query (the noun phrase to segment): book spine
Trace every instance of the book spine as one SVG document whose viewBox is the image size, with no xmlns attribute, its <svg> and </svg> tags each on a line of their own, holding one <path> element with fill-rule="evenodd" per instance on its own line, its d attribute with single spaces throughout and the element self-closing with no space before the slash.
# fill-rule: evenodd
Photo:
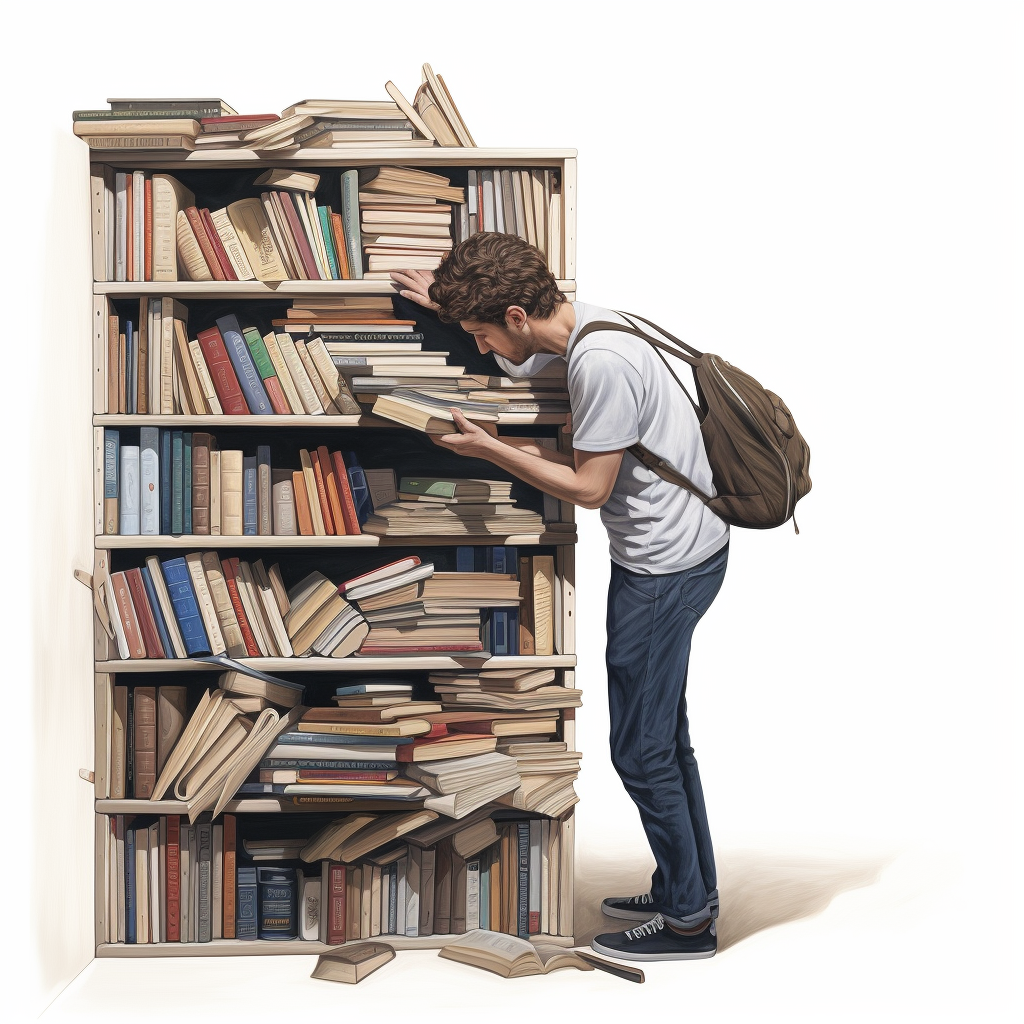
<svg viewBox="0 0 1024 1024">
<path fill-rule="evenodd" d="M 531 819 L 529 823 L 529 858 L 528 901 L 528 930 L 530 935 L 540 934 L 541 902 L 541 841 L 542 821 L 538 819 Z"/>
<path fill-rule="evenodd" d="M 331 225 L 330 210 L 325 206 L 318 206 L 316 208 L 328 263 L 331 279 L 336 280 L 341 280 L 340 267 L 336 253 Z"/>
<path fill-rule="evenodd" d="M 176 240 L 176 223 L 178 208 L 178 193 L 187 196 L 187 205 L 194 204 L 194 197 L 185 191 L 179 183 L 168 174 L 154 174 L 152 179 L 153 201 L 153 224 L 152 228 L 153 248 L 153 281 L 177 281 Z"/>
<path fill-rule="evenodd" d="M 176 657 L 170 636 L 157 595 L 156 588 L 153 582 L 151 572 L 148 566 L 142 566 L 141 571 L 142 579 L 149 608 L 151 612 L 159 640 L 159 646 L 162 651 L 162 657 L 172 659 Z"/>
<path fill-rule="evenodd" d="M 192 488 L 193 484 L 192 475 L 192 454 L 193 448 L 191 432 L 182 432 L 182 533 L 187 534 L 193 533 L 192 516 Z"/>
<path fill-rule="evenodd" d="M 217 327 L 211 327 L 199 333 L 198 338 L 215 390 L 225 415 L 236 415 L 249 414 L 250 410 L 244 395 L 223 338 Z"/>
<path fill-rule="evenodd" d="M 244 456 L 243 461 L 243 535 L 252 536 L 257 534 L 257 458 L 253 456 Z"/>
<path fill-rule="evenodd" d="M 128 687 L 115 684 L 113 694 L 113 712 L 111 738 L 111 774 L 109 789 L 110 799 L 124 799 L 126 795 L 126 783 L 127 775 L 126 768 L 127 746 L 126 739 L 128 696 Z"/>
<path fill-rule="evenodd" d="M 116 611 L 123 630 L 128 651 L 128 657 L 132 659 L 144 659 L 147 655 L 145 646 L 132 600 L 127 578 L 125 572 L 116 572 L 110 576 L 113 592 L 113 596 L 117 606 Z"/>
<path fill-rule="evenodd" d="M 219 281 L 227 280 L 211 241 L 207 233 L 200 210 L 193 206 L 189 206 L 184 212 L 196 241 L 199 246 L 208 270 L 213 279 Z"/>
<path fill-rule="evenodd" d="M 267 347 L 259 332 L 254 328 L 245 328 L 242 333 L 256 368 L 262 380 L 273 411 L 277 414 L 288 414 L 291 410 Z"/>
<path fill-rule="evenodd" d="M 256 277 L 251 268 L 241 242 L 236 232 L 226 209 L 210 212 L 210 221 L 220 241 L 235 280 L 252 280 Z"/>
<path fill-rule="evenodd" d="M 213 277 L 185 210 L 178 210 L 175 219 L 176 262 L 181 264 L 189 280 L 196 281 L 211 281 Z"/>
<path fill-rule="evenodd" d="M 172 430 L 162 429 L 160 433 L 160 530 L 161 534 L 172 534 L 172 494 L 173 490 L 172 477 L 173 458 L 172 453 Z"/>
<path fill-rule="evenodd" d="M 207 822 L 197 825 L 199 908 L 197 927 L 197 942 L 212 942 L 212 824 Z"/>
<path fill-rule="evenodd" d="M 185 559 L 178 557 L 161 563 L 165 581 L 188 657 L 211 654 L 210 646 L 199 609 L 196 596 Z"/>
<path fill-rule="evenodd" d="M 328 945 L 339 945 L 345 942 L 347 938 L 346 875 L 346 868 L 344 864 L 332 863 L 324 865 L 328 875 L 327 940 Z"/>
<path fill-rule="evenodd" d="M 348 259 L 343 220 L 340 214 L 329 211 L 329 218 L 332 240 L 338 262 L 340 280 L 351 280 L 351 272 Z"/>
<path fill-rule="evenodd" d="M 282 471 L 279 479 L 273 480 L 272 492 L 273 510 L 273 534 L 277 536 L 293 536 L 297 534 L 295 499 L 291 474 L 286 471 Z M 279 474 L 275 471 L 272 478 Z"/>
<path fill-rule="evenodd" d="M 210 535 L 210 455 L 211 435 L 204 432 L 192 434 L 192 486 L 191 490 L 192 532 L 198 535 Z"/>
<path fill-rule="evenodd" d="M 319 446 L 315 453 L 323 477 L 334 530 L 337 535 L 345 535 L 347 531 L 341 499 L 341 495 L 337 475 L 334 469 L 327 446 Z"/>
<path fill-rule="evenodd" d="M 229 315 L 217 319 L 216 324 L 223 338 L 224 347 L 230 360 L 243 395 L 251 413 L 263 415 L 272 414 L 273 410 L 240 328 L 237 317 Z"/>
<path fill-rule="evenodd" d="M 144 281 L 153 281 L 153 185 L 151 177 L 147 177 L 144 182 Z"/>
<path fill-rule="evenodd" d="M 223 637 L 227 655 L 232 658 L 243 657 L 248 654 L 227 585 L 224 569 L 215 550 L 202 554 L 202 564 L 216 611 Z"/>
<path fill-rule="evenodd" d="M 140 569 L 137 568 L 125 571 L 125 577 L 131 596 L 141 636 L 145 645 L 147 657 L 156 658 L 164 657 L 163 649 L 146 593 L 144 583 Z"/>
<path fill-rule="evenodd" d="M 174 535 L 180 535 L 183 531 L 183 431 L 173 430 L 171 434 L 171 528 L 170 532 Z"/>
<path fill-rule="evenodd" d="M 294 868 L 260 867 L 257 871 L 258 895 L 258 938 L 263 939 L 288 939 L 297 937 L 297 881 Z"/>
<path fill-rule="evenodd" d="M 223 864 L 223 824 L 214 824 L 212 828 L 211 893 L 211 931 L 213 940 L 223 939 L 223 895 L 224 887 Z"/>
<path fill-rule="evenodd" d="M 123 172 L 115 172 L 115 280 L 119 282 L 126 282 L 127 216 L 127 175 Z"/>
<path fill-rule="evenodd" d="M 126 742 L 126 796 L 129 800 L 134 798 L 134 693 L 130 688 L 127 693 L 125 738 Z"/>
<path fill-rule="evenodd" d="M 239 536 L 243 535 L 244 510 L 243 504 L 244 484 L 243 475 L 244 457 L 242 451 L 235 449 L 221 451 L 221 534 L 225 536 Z"/>
<path fill-rule="evenodd" d="M 305 230 L 303 224 L 302 218 L 296 205 L 299 200 L 286 192 L 278 192 L 280 203 L 304 270 L 309 280 L 317 281 L 321 279 L 318 265 Z"/>
<path fill-rule="evenodd" d="M 224 815 L 223 875 L 224 879 L 222 935 L 225 939 L 236 938 L 236 904 L 237 878 L 236 874 L 237 858 L 236 848 L 237 844 L 236 819 L 234 815 Z"/>
<path fill-rule="evenodd" d="M 363 268 L 361 248 L 361 235 L 358 194 L 358 170 L 347 170 L 341 175 L 342 215 L 346 246 L 346 253 L 352 279 L 363 280 Z"/>
<path fill-rule="evenodd" d="M 253 867 L 239 866 L 237 870 L 236 893 L 236 911 L 235 938 L 242 940 L 255 940 L 257 936 L 258 911 L 257 906 L 257 869 Z"/>
<path fill-rule="evenodd" d="M 466 898 L 465 911 L 466 915 L 465 924 L 467 932 L 481 927 L 480 906 L 481 885 L 480 870 L 480 858 L 474 858 L 466 863 Z"/>
<path fill-rule="evenodd" d="M 320 511 L 326 535 L 335 535 L 340 532 L 336 530 L 332 513 L 331 506 L 327 491 L 327 483 L 320 460 L 318 451 L 309 452 L 309 457 L 314 477 L 316 494 L 319 503 Z"/>
<path fill-rule="evenodd" d="M 125 943 L 130 944 L 137 944 L 136 887 L 136 842 L 135 829 L 129 827 L 125 834 L 125 921 L 126 930 Z"/>
<path fill-rule="evenodd" d="M 273 532 L 272 525 L 272 482 L 271 451 L 269 445 L 259 445 L 257 449 L 257 534 L 261 536 L 271 536 Z"/>
<path fill-rule="evenodd" d="M 236 616 L 246 652 L 249 657 L 258 657 L 260 653 L 259 647 L 256 641 L 247 617 L 238 587 L 238 558 L 230 558 L 224 560 L 222 564 L 225 581 L 232 606 Z"/>
<path fill-rule="evenodd" d="M 525 939 L 529 937 L 529 866 L 530 822 L 516 822 L 517 854 L 518 870 L 517 875 L 517 936 Z"/>
<path fill-rule="evenodd" d="M 180 815 L 167 815 L 166 820 L 167 845 L 166 850 L 165 917 L 166 921 L 166 942 L 180 942 Z"/>
<path fill-rule="evenodd" d="M 155 784 L 157 724 L 155 687 L 138 687 L 134 688 L 134 799 L 147 799 L 151 797 Z"/>
<path fill-rule="evenodd" d="M 121 535 L 138 535 L 140 531 L 141 495 L 140 462 L 140 450 L 138 446 L 122 445 L 120 449 L 120 482 L 119 531 Z"/>
<path fill-rule="evenodd" d="M 238 280 L 231 259 L 227 253 L 222 240 L 213 221 L 209 209 L 204 208 L 199 210 L 199 214 L 218 263 L 226 281 Z"/>
<path fill-rule="evenodd" d="M 160 502 L 159 429 L 155 427 L 143 427 L 140 431 L 140 534 L 145 535 L 158 535 L 160 531 Z"/>
<path fill-rule="evenodd" d="M 373 512 L 373 508 L 369 489 L 364 472 L 359 462 L 355 452 L 344 452 L 344 459 L 347 469 L 351 492 L 357 515 L 358 527 L 354 532 L 359 533 L 362 527 Z"/>
<path fill-rule="evenodd" d="M 120 449 L 119 430 L 104 428 L 104 479 L 103 532 L 107 535 L 117 535 L 119 528 L 119 453 Z"/>
</svg>

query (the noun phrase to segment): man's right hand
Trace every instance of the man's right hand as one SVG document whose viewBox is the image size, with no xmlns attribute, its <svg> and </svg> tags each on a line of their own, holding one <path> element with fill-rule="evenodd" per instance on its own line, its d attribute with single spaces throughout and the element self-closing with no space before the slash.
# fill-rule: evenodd
<svg viewBox="0 0 1024 1024">
<path fill-rule="evenodd" d="M 397 285 L 402 296 L 430 310 L 435 311 L 439 309 L 439 305 L 431 300 L 428 293 L 429 286 L 434 280 L 434 275 L 432 271 L 422 270 L 401 270 L 391 272 L 392 281 Z"/>
</svg>

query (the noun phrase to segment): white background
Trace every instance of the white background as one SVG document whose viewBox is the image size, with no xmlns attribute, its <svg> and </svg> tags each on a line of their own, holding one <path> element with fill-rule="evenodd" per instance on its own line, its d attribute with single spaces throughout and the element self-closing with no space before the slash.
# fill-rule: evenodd
<svg viewBox="0 0 1024 1024">
<path fill-rule="evenodd" d="M 253 1021 L 320 1012 L 369 1021 L 400 990 L 403 1013 L 430 1020 L 666 1014 L 688 1020 L 1019 1020 L 1019 768 L 1019 490 L 1020 76 L 1019 4 L 945 3 L 317 4 L 307 4 L 27 5 L 7 16 L 4 123 L 6 456 L 4 616 L 8 662 L 4 916 L 11 1019 L 30 1018 L 88 963 L 89 791 L 75 770 L 91 766 L 89 600 L 70 570 L 89 565 L 87 156 L 71 133 L 71 111 L 119 95 L 221 95 L 240 111 L 275 111 L 303 97 L 381 98 L 388 77 L 411 97 L 424 59 L 443 74 L 479 144 L 579 148 L 578 297 L 641 313 L 746 369 L 785 397 L 811 446 L 814 489 L 798 510 L 802 533 L 734 531 L 726 586 L 695 636 L 689 711 L 720 865 L 722 951 L 714 961 L 650 966 L 645 987 L 573 972 L 513 984 L 413 953 L 352 991 L 307 981 L 310 959 L 91 964 L 51 1009 L 47 1020 L 153 1011 L 156 1019 L 212 1019 L 233 1010 Z M 578 570 L 582 772 L 578 818 L 578 936 L 594 934 L 599 897 L 642 883 L 650 864 L 636 815 L 608 764 L 602 655 L 606 542 L 596 513 L 581 512 Z"/>
</svg>

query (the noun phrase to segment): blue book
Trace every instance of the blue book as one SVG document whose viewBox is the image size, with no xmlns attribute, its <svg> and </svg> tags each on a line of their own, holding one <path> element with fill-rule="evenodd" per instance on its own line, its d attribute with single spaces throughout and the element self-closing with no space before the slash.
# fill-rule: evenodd
<svg viewBox="0 0 1024 1024">
<path fill-rule="evenodd" d="M 172 430 L 171 438 L 171 534 L 180 535 L 183 531 L 183 435 L 181 430 Z"/>
<path fill-rule="evenodd" d="M 126 414 L 133 414 L 137 413 L 136 400 L 137 370 L 134 351 L 135 341 L 132 321 L 127 321 L 125 335 L 126 339 L 125 356 L 126 402 Z"/>
<path fill-rule="evenodd" d="M 257 867 L 257 877 L 259 916 L 258 938 L 270 940 L 284 940 L 297 938 L 297 879 L 294 867 Z"/>
<path fill-rule="evenodd" d="M 149 567 L 144 565 L 140 568 L 146 593 L 153 615 L 156 627 L 164 653 L 165 658 L 172 659 L 176 657 L 159 602 Z"/>
<path fill-rule="evenodd" d="M 129 827 L 125 832 L 125 942 L 133 944 L 137 943 L 136 930 L 136 895 L 135 850 L 135 830 Z"/>
<path fill-rule="evenodd" d="M 161 534 L 171 534 L 172 482 L 172 431 L 168 429 L 161 429 L 160 434 L 160 530 Z"/>
<path fill-rule="evenodd" d="M 108 534 L 117 534 L 119 527 L 119 474 L 120 444 L 119 431 L 116 429 L 104 428 L 104 490 L 103 533 Z"/>
<path fill-rule="evenodd" d="M 456 571 L 461 572 L 473 572 L 475 564 L 474 557 L 474 546 L 461 545 L 456 548 Z"/>
<path fill-rule="evenodd" d="M 177 557 L 161 563 L 165 581 L 187 653 L 190 657 L 212 654 L 204 626 L 190 574 L 184 557 Z"/>
<path fill-rule="evenodd" d="M 258 510 L 257 491 L 258 461 L 256 456 L 243 456 L 243 535 L 254 537 L 257 533 L 257 514 Z"/>
<path fill-rule="evenodd" d="M 192 433 L 183 431 L 182 438 L 182 533 L 189 534 L 193 533 L 192 526 Z"/>
<path fill-rule="evenodd" d="M 492 655 L 505 656 L 517 653 L 518 645 L 518 626 L 516 630 L 515 648 L 513 648 L 510 608 L 491 608 L 488 615 L 489 644 L 488 649 Z M 518 569 L 517 558 L 517 551 L 516 547 L 494 546 L 486 548 L 488 565 L 486 571 L 497 573 L 516 573 Z"/>
<path fill-rule="evenodd" d="M 358 521 L 361 528 L 373 512 L 372 502 L 369 489 L 363 469 L 355 452 L 344 452 L 343 457 L 346 467 Z"/>
<path fill-rule="evenodd" d="M 237 870 L 236 903 L 236 938 L 240 940 L 255 940 L 257 936 L 257 868 L 248 866 L 239 866 Z"/>
<path fill-rule="evenodd" d="M 226 349 L 248 407 L 252 414 L 274 415 L 274 411 L 241 330 L 237 317 L 232 314 L 218 318 L 216 324 L 223 338 Z"/>
<path fill-rule="evenodd" d="M 257 783 L 250 782 L 241 784 L 236 791 L 236 795 L 284 795 L 285 788 L 285 784 Z"/>
</svg>

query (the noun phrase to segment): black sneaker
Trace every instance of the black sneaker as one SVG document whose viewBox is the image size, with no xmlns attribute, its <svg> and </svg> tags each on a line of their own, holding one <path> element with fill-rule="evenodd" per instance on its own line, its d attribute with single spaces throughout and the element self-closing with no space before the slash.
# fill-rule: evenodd
<svg viewBox="0 0 1024 1024">
<path fill-rule="evenodd" d="M 664 908 L 654 902 L 651 892 L 635 896 L 625 897 L 612 897 L 603 900 L 601 909 L 605 915 L 616 919 L 648 921 L 656 914 L 664 912 Z M 714 889 L 709 893 L 707 906 L 713 919 L 719 917 L 719 899 L 718 890 Z"/>
<path fill-rule="evenodd" d="M 698 931 L 684 934 L 677 932 L 666 924 L 660 913 L 650 921 L 624 932 L 608 933 L 597 936 L 590 945 L 594 951 L 614 958 L 641 961 L 691 960 L 713 957 L 717 951 L 717 937 L 714 919 L 710 920 Z"/>
</svg>

